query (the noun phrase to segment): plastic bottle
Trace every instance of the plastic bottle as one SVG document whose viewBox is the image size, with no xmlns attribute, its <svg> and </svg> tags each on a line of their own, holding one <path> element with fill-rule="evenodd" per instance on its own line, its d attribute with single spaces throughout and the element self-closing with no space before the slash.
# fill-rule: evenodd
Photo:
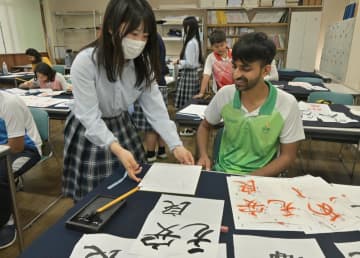
<svg viewBox="0 0 360 258">
<path fill-rule="evenodd" d="M 7 65 L 5 61 L 3 61 L 2 66 L 2 70 L 4 75 L 8 75 L 8 70 Z"/>
<path fill-rule="evenodd" d="M 65 58 L 65 66 L 67 67 L 71 67 L 73 59 L 72 51 L 71 49 L 67 49 L 66 51 Z"/>
</svg>

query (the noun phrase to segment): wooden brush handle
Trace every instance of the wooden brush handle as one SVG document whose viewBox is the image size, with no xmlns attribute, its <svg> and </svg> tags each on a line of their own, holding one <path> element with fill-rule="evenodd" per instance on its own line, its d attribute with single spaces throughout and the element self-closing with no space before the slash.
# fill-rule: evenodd
<svg viewBox="0 0 360 258">
<path fill-rule="evenodd" d="M 116 204 L 123 200 L 134 193 L 136 192 L 141 188 L 138 186 L 123 194 L 117 198 L 108 203 L 101 207 L 96 210 L 97 213 L 100 213 L 106 210 Z"/>
</svg>

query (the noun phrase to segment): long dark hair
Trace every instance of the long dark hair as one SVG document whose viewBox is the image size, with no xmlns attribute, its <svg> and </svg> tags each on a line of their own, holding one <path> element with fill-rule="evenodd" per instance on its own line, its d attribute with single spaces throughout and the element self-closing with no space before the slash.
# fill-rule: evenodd
<svg viewBox="0 0 360 258">
<path fill-rule="evenodd" d="M 36 59 L 31 63 L 35 64 L 40 63 L 42 60 L 41 54 L 35 49 L 31 48 L 28 48 L 25 53 L 27 55 L 32 56 Z"/>
<path fill-rule="evenodd" d="M 141 55 L 134 59 L 136 78 L 136 82 L 135 86 L 138 87 L 145 79 L 146 87 L 150 86 L 152 81 L 160 77 L 159 51 L 157 38 L 156 23 L 155 17 L 151 7 L 146 0 L 111 0 L 108 4 L 104 16 L 101 33 L 98 39 L 83 48 L 94 47 L 93 55 L 96 55 L 98 67 L 103 66 L 106 71 L 108 80 L 114 82 L 121 76 L 126 61 L 124 57 L 124 53 L 122 47 L 122 40 L 127 34 L 135 30 L 143 23 L 144 25 L 144 32 L 149 34 L 147 42 Z M 122 25 L 126 26 L 120 31 Z"/>
<path fill-rule="evenodd" d="M 46 75 L 48 77 L 48 81 L 51 82 L 55 80 L 56 72 L 56 71 L 51 68 L 48 64 L 41 62 L 40 63 L 36 65 L 34 73 L 34 78 L 35 82 L 38 78 L 37 77 L 37 73 L 40 73 Z"/>
<path fill-rule="evenodd" d="M 193 16 L 188 16 L 190 17 L 186 17 L 183 21 L 183 25 L 185 36 L 185 38 L 183 46 L 180 55 L 180 59 L 184 59 L 185 51 L 187 43 L 195 36 L 199 46 L 199 55 L 198 60 L 200 64 L 203 64 L 202 53 L 202 49 L 200 39 L 199 28 L 197 19 Z"/>
</svg>

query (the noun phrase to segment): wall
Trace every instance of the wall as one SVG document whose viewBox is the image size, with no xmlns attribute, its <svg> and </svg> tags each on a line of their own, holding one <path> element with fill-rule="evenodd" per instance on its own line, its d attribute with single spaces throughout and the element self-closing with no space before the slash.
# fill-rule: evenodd
<svg viewBox="0 0 360 258">
<path fill-rule="evenodd" d="M 30 47 L 38 49 L 41 52 L 45 51 L 45 47 L 44 34 L 41 19 L 39 0 L 0 0 L 0 21 L 2 25 L 6 47 L 6 51 L 8 54 L 17 53 L 24 53 L 26 49 Z M 5 52 L 1 36 L 0 34 L 0 54 L 4 54 Z"/>
</svg>

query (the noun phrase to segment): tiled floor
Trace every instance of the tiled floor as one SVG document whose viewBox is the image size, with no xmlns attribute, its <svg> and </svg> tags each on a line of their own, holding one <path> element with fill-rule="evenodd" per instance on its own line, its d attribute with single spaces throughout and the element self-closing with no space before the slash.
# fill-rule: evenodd
<svg viewBox="0 0 360 258">
<path fill-rule="evenodd" d="M 24 225 L 34 216 L 59 195 L 61 190 L 61 185 L 63 137 L 63 133 L 64 121 L 51 120 L 51 138 L 53 145 L 55 155 L 50 159 L 37 166 L 25 175 L 25 190 L 17 193 L 18 207 L 20 208 L 21 220 Z M 312 143 L 312 155 L 307 150 L 308 146 L 308 142 L 302 143 L 303 155 L 309 159 L 307 163 L 308 167 L 308 173 L 317 176 L 321 176 L 329 182 L 334 182 L 344 184 L 350 184 L 350 179 L 346 172 L 343 165 L 337 158 L 337 156 L 340 145 L 335 143 L 319 142 Z M 25 246 L 30 245 L 32 241 L 60 218 L 73 204 L 71 200 L 65 198 L 60 201 L 52 208 L 31 227 L 24 232 Z M 0 257 L 8 258 L 15 257 L 19 254 L 17 242 L 10 247 L 0 251 Z M 303 174 L 301 168 L 299 158 L 296 162 L 289 170 L 287 175 L 291 177 Z M 183 137 L 184 145 L 195 154 L 195 137 Z M 354 184 L 360 185 L 360 164 L 356 169 Z M 351 148 L 347 148 L 344 153 L 347 160 L 351 157 Z M 165 162 L 171 162 L 176 161 L 170 154 L 169 157 Z M 350 161 L 346 165 L 351 166 Z M 173 113 L 172 109 L 169 110 Z"/>
</svg>

